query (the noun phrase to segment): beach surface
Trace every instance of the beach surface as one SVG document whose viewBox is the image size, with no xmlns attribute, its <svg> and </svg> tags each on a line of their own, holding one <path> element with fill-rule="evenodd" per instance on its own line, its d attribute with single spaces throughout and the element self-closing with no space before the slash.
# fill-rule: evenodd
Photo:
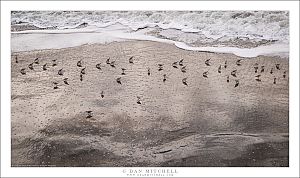
<svg viewBox="0 0 300 178">
<path fill-rule="evenodd" d="M 89 44 L 76 47 L 60 49 L 39 50 L 13 53 L 11 68 L 11 98 L 12 166 L 97 166 L 101 167 L 132 166 L 204 167 L 225 166 L 289 166 L 289 67 L 288 59 L 271 56 L 260 56 L 253 58 L 244 58 L 229 54 L 191 51 L 180 49 L 174 45 L 156 42 L 131 40 L 124 42 L 115 42 L 104 44 Z M 171 65 L 183 58 L 183 65 L 175 68 Z M 39 64 L 33 64 L 34 71 L 27 66 L 39 57 Z M 115 68 L 105 62 L 108 58 L 115 63 Z M 84 67 L 85 73 L 80 81 L 80 73 Z M 210 59 L 210 67 L 205 64 L 206 59 Z M 82 67 L 77 66 L 78 60 L 82 60 Z M 26 72 L 25 76 L 20 73 L 22 67 Z M 92 111 L 92 116 L 88 117 L 86 111 Z M 68 85 L 63 82 L 63 78 L 68 78 Z M 63 75 L 58 75 L 59 69 L 63 69 Z M 133 56 L 133 63 L 129 63 L 129 58 Z M 56 60 L 56 66 L 52 66 L 52 60 Z M 186 65 L 186 73 L 180 70 Z M 230 74 L 236 69 L 236 77 Z M 57 90 L 52 82 L 58 82 Z M 95 67 L 100 62 L 101 70 Z M 280 70 L 276 69 L 276 64 L 280 64 Z M 203 72 L 207 72 L 207 78 L 203 77 Z M 120 74 L 125 67 L 125 75 Z M 115 80 L 120 77 L 121 84 Z M 42 66 L 47 63 L 46 71 Z M 261 81 L 256 81 L 258 74 Z M 186 78 L 186 85 L 181 81 Z M 239 59 L 241 65 L 235 64 Z M 221 64 L 220 74 L 217 70 Z M 227 68 L 223 67 L 227 60 Z M 254 71 L 257 64 L 258 72 Z M 162 70 L 158 69 L 162 63 Z M 273 74 L 269 73 L 273 67 Z M 16 55 L 18 63 L 14 60 Z M 235 87 L 237 79 L 239 84 Z M 285 71 L 287 76 L 283 77 Z"/>
</svg>

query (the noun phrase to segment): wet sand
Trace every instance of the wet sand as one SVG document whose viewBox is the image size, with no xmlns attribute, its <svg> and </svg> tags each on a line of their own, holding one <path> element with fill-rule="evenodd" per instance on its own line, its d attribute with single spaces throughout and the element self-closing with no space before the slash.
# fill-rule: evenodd
<svg viewBox="0 0 300 178">
<path fill-rule="evenodd" d="M 288 60 L 277 57 L 260 56 L 256 58 L 242 58 L 229 54 L 186 51 L 169 44 L 143 41 L 130 41 L 126 42 L 116 42 L 103 45 L 96 44 L 56 50 L 48 50 L 14 53 L 12 57 L 11 113 L 12 133 L 12 166 L 150 166 L 188 166 L 192 167 L 231 166 L 288 166 L 289 131 L 288 126 L 289 113 Z M 184 59 L 183 64 L 187 69 L 184 74 L 179 68 L 172 67 L 172 63 Z M 34 71 L 27 67 L 37 56 L 40 60 L 38 64 L 33 64 Z M 105 63 L 108 57 L 115 62 L 115 68 Z M 80 82 L 80 70 L 86 66 L 86 73 Z M 20 73 L 20 68 L 26 68 L 26 76 Z M 204 61 L 210 58 L 211 66 L 206 66 Z M 58 70 L 63 68 L 64 72 L 63 76 L 58 75 Z M 81 68 L 76 65 L 79 60 L 84 61 Z M 87 113 L 91 109 L 93 116 L 87 119 Z M 261 83 L 255 80 L 255 76 L 260 74 Z M 57 66 L 52 66 L 52 59 L 57 59 Z M 255 62 L 259 67 L 258 73 L 254 72 Z M 42 67 L 46 62 L 49 66 L 45 72 Z M 182 78 L 187 78 L 187 86 L 182 83 Z M 230 75 L 233 70 L 237 70 L 236 77 Z M 115 81 L 117 77 L 121 77 L 121 85 Z M 63 78 L 68 78 L 69 85 L 64 84 Z M 208 70 L 208 79 L 201 75 Z M 53 82 L 58 82 L 58 89 L 54 89 Z M 127 60 L 133 55 L 133 65 Z M 159 71 L 158 64 L 163 64 L 163 70 Z M 94 67 L 101 62 L 101 70 Z M 280 71 L 275 68 L 276 63 L 280 64 Z M 265 71 L 261 73 L 261 65 L 265 66 Z M 239 80 L 239 86 L 235 87 L 235 80 Z M 241 58 L 241 66 L 235 64 Z M 227 69 L 224 68 L 224 63 L 227 59 Z M 16 64 L 14 55 L 19 56 Z M 124 76 L 121 68 L 126 68 Z M 272 84 L 275 76 L 277 84 Z M 139 96 L 141 104 L 136 103 Z M 220 74 L 217 70 L 222 65 Z M 271 67 L 275 73 L 270 74 Z M 286 70 L 286 78 L 282 77 Z M 166 81 L 162 81 L 165 73 Z M 103 90 L 104 98 L 100 97 Z M 149 67 L 151 74 L 147 75 Z"/>
</svg>

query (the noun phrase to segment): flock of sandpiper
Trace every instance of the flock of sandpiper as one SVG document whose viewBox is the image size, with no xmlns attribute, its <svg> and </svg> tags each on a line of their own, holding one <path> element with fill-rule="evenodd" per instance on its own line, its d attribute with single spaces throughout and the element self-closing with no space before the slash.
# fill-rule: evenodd
<svg viewBox="0 0 300 178">
<path fill-rule="evenodd" d="M 261 82 L 261 74 L 265 72 L 265 66 L 261 66 L 260 67 L 258 63 L 254 63 L 254 72 L 258 74 L 255 76 L 255 80 L 259 82 Z M 187 70 L 183 63 L 184 59 L 179 60 L 181 61 L 176 61 L 172 63 L 172 67 L 175 68 L 180 68 L 182 73 L 186 73 Z M 84 61 L 80 60 L 77 63 L 77 67 L 81 68 L 80 69 L 79 80 L 83 81 L 84 76 L 86 73 L 86 67 L 83 66 L 83 62 Z M 47 63 L 43 64 L 42 67 L 43 71 L 47 70 L 49 66 L 52 66 L 52 67 L 57 66 L 57 61 L 55 58 L 50 65 Z M 39 58 L 35 58 L 33 62 L 28 65 L 28 69 L 30 70 L 34 70 L 35 64 L 37 65 L 41 63 L 40 62 Z M 111 61 L 111 59 L 107 57 L 106 64 L 112 66 L 110 67 L 116 68 L 116 66 L 115 61 Z M 275 64 L 275 66 L 271 68 L 270 73 L 270 74 L 274 74 L 274 70 L 281 70 L 281 68 L 280 64 Z M 225 61 L 224 65 L 219 65 L 218 69 L 218 73 L 222 73 L 222 68 L 227 68 L 227 61 Z M 237 78 L 237 70 L 233 70 L 230 74 L 232 77 Z M 57 74 L 61 76 L 64 76 L 64 72 L 63 68 L 62 68 L 58 70 Z M 206 71 L 201 75 L 205 78 L 208 78 L 210 72 Z M 22 75 L 26 75 L 26 68 L 22 68 L 21 67 L 20 72 Z M 102 68 L 101 63 L 97 63 L 95 66 L 98 70 L 102 70 Z M 133 56 L 128 59 L 129 64 L 134 64 L 134 58 Z M 210 59 L 208 59 L 204 62 L 206 66 L 211 66 L 211 64 Z M 123 78 L 119 77 L 115 79 L 118 84 L 123 84 L 121 79 Z M 86 111 L 87 115 L 86 118 L 88 118 L 92 117 L 92 111 Z M 242 60 L 240 59 L 236 61 L 236 66 L 241 66 L 242 64 Z M 68 78 L 64 78 L 62 82 L 66 85 L 69 85 Z M 162 71 L 164 65 L 162 64 L 158 64 L 158 71 Z M 183 78 L 182 83 L 188 87 L 187 78 Z M 239 80 L 235 78 L 235 83 L 234 87 L 238 87 L 239 85 Z M 58 82 L 53 82 L 54 87 L 52 88 L 54 89 L 58 89 Z M 167 78 L 167 77 L 166 73 L 165 75 L 164 73 L 162 82 L 166 82 Z M 121 75 L 126 75 L 125 71 L 127 70 L 125 68 L 121 68 L 122 72 Z M 137 98 L 137 104 L 141 104 L 141 99 L 138 95 Z M 147 71 L 147 75 L 150 76 L 151 74 L 150 68 L 148 68 Z M 276 84 L 277 79 L 274 75 L 273 84 Z M 227 83 L 229 83 L 230 76 L 228 74 L 227 77 Z M 18 56 L 15 56 L 15 62 L 18 63 Z M 286 78 L 286 71 L 284 71 L 283 74 L 283 78 Z M 101 91 L 101 96 L 103 99 L 104 95 L 104 91 Z"/>
</svg>

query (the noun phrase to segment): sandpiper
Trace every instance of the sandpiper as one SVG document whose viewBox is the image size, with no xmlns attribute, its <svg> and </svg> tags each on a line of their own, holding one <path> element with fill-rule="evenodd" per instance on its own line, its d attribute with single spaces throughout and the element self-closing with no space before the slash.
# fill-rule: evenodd
<svg viewBox="0 0 300 178">
<path fill-rule="evenodd" d="M 68 80 L 67 82 L 68 78 L 64 78 L 63 80 L 66 85 L 69 85 Z"/>
<path fill-rule="evenodd" d="M 141 104 L 140 98 L 141 97 L 137 96 L 137 104 Z"/>
<path fill-rule="evenodd" d="M 43 65 L 43 69 L 44 71 L 47 70 L 47 63 Z"/>
<path fill-rule="evenodd" d="M 121 75 L 125 75 L 125 70 L 127 69 L 123 68 L 122 67 L 122 71 Z"/>
<path fill-rule="evenodd" d="M 121 77 L 120 77 L 116 79 L 117 83 L 122 84 L 121 81 Z"/>
<path fill-rule="evenodd" d="M 58 71 L 58 75 L 61 75 L 62 76 L 64 72 L 63 69 L 61 69 Z"/>
<path fill-rule="evenodd" d="M 20 71 L 22 75 L 25 75 L 26 73 L 25 68 L 22 68 Z"/>
<path fill-rule="evenodd" d="M 207 59 L 205 62 L 206 65 L 209 66 L 211 65 L 210 60 L 211 59 Z"/>
<path fill-rule="evenodd" d="M 218 73 L 221 73 L 221 64 L 218 69 Z"/>
<path fill-rule="evenodd" d="M 182 81 L 183 84 L 187 86 L 188 86 L 187 81 L 186 82 L 187 78 L 183 78 Z"/>
<path fill-rule="evenodd" d="M 236 74 L 237 70 L 233 70 L 231 73 L 232 76 L 236 77 Z"/>
<path fill-rule="evenodd" d="M 239 84 L 239 80 L 235 80 L 236 83 L 234 87 L 237 87 Z"/>
<path fill-rule="evenodd" d="M 178 63 L 180 66 L 183 66 L 183 60 L 185 59 L 181 59 Z"/>
<path fill-rule="evenodd" d="M 203 77 L 208 78 L 208 71 L 207 71 L 203 73 Z"/>
<path fill-rule="evenodd" d="M 129 58 L 129 63 L 132 63 L 133 65 L 133 56 Z"/>
<path fill-rule="evenodd" d="M 34 70 L 33 65 L 33 63 L 30 63 L 28 66 L 29 69 Z"/>
<path fill-rule="evenodd" d="M 99 64 L 96 64 L 96 68 L 100 70 L 101 70 L 101 63 L 97 63 Z"/>
</svg>

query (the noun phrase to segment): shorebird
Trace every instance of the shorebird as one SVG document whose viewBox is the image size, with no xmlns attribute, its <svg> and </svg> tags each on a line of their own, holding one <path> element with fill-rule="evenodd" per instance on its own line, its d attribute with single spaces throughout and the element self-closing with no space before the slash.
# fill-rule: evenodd
<svg viewBox="0 0 300 178">
<path fill-rule="evenodd" d="M 261 66 L 261 73 L 264 72 L 264 66 Z"/>
<path fill-rule="evenodd" d="M 229 74 L 227 77 L 227 83 L 229 83 Z"/>
<path fill-rule="evenodd" d="M 18 58 L 16 54 L 15 59 L 15 63 L 18 63 Z"/>
<path fill-rule="evenodd" d="M 262 75 L 260 75 L 254 76 L 257 78 L 255 80 L 260 82 L 261 81 L 260 76 Z"/>
<path fill-rule="evenodd" d="M 127 69 L 123 68 L 122 67 L 122 71 L 121 75 L 125 75 L 125 70 Z"/>
<path fill-rule="evenodd" d="M 276 78 L 275 76 L 273 83 L 274 84 L 276 84 Z"/>
<path fill-rule="evenodd" d="M 58 82 L 53 82 L 54 86 L 54 89 L 58 89 Z"/>
<path fill-rule="evenodd" d="M 178 62 L 175 62 L 172 64 L 173 68 L 178 68 L 177 65 Z"/>
<path fill-rule="evenodd" d="M 55 59 L 53 60 L 52 61 L 52 67 L 56 66 L 57 64 L 56 63 L 56 59 Z"/>
<path fill-rule="evenodd" d="M 29 69 L 34 70 L 33 65 L 33 63 L 30 63 L 28 66 Z"/>
<path fill-rule="evenodd" d="M 276 65 L 276 69 L 280 70 L 280 64 L 276 64 L 275 67 Z"/>
<path fill-rule="evenodd" d="M 183 66 L 181 69 L 181 70 L 184 74 L 186 71 L 186 66 Z"/>
<path fill-rule="evenodd" d="M 241 59 L 240 59 L 236 61 L 236 65 L 239 66 L 241 65 Z"/>
<path fill-rule="evenodd" d="M 67 82 L 68 78 L 64 78 L 63 80 L 66 85 L 69 85 L 68 80 Z"/>
<path fill-rule="evenodd" d="M 224 68 L 226 69 L 227 67 L 227 59 L 225 62 Z"/>
<path fill-rule="evenodd" d="M 283 78 L 286 78 L 286 71 L 284 71 L 283 74 Z"/>
<path fill-rule="evenodd" d="M 91 118 L 93 114 L 92 111 L 86 111 L 87 115 L 86 118 Z"/>
<path fill-rule="evenodd" d="M 82 70 L 81 68 L 81 74 L 86 74 L 85 70 L 86 68 L 85 66 Z"/>
<path fill-rule="evenodd" d="M 129 58 L 129 63 L 132 63 L 133 65 L 133 56 Z"/>
<path fill-rule="evenodd" d="M 221 73 L 221 64 L 218 69 L 218 73 Z"/>
<path fill-rule="evenodd" d="M 208 76 L 208 71 L 207 71 L 203 73 L 203 77 L 208 78 L 207 74 Z"/>
<path fill-rule="evenodd" d="M 43 65 L 43 69 L 44 71 L 47 70 L 47 63 Z"/>
<path fill-rule="evenodd" d="M 106 64 L 110 64 L 110 57 L 106 60 Z"/>
<path fill-rule="evenodd" d="M 239 84 L 239 80 L 235 80 L 236 83 L 234 87 L 237 87 Z"/>
<path fill-rule="evenodd" d="M 211 59 L 207 59 L 205 62 L 206 65 L 209 66 L 211 65 L 210 60 Z"/>
<path fill-rule="evenodd" d="M 137 96 L 137 104 L 141 104 L 140 98 L 141 97 Z"/>
<path fill-rule="evenodd" d="M 58 75 L 61 75 L 62 76 L 64 72 L 63 69 L 61 69 L 58 71 Z"/>
<path fill-rule="evenodd" d="M 34 61 L 35 64 L 39 64 L 39 58 L 36 58 Z"/>
<path fill-rule="evenodd" d="M 77 63 L 78 68 L 79 67 L 82 67 L 82 60 L 79 60 Z"/>
<path fill-rule="evenodd" d="M 163 70 L 163 66 L 159 66 L 158 72 L 159 71 Z"/>
<path fill-rule="evenodd" d="M 186 82 L 187 78 L 183 78 L 182 81 L 183 84 L 187 86 L 188 86 L 187 81 Z"/>
<path fill-rule="evenodd" d="M 259 72 L 258 71 L 258 63 L 255 63 L 254 65 L 255 73 Z"/>
<path fill-rule="evenodd" d="M 236 74 L 237 70 L 233 70 L 231 73 L 232 76 L 236 77 Z"/>
<path fill-rule="evenodd" d="M 273 74 L 273 68 L 271 68 L 270 74 Z"/>
<path fill-rule="evenodd" d="M 97 63 L 99 64 L 96 64 L 96 68 L 100 70 L 101 70 L 101 63 Z"/>
<path fill-rule="evenodd" d="M 22 68 L 20 71 L 22 75 L 25 75 L 26 73 L 25 68 Z"/>
<path fill-rule="evenodd" d="M 178 63 L 180 66 L 183 66 L 183 60 L 185 59 L 181 59 Z"/>
<path fill-rule="evenodd" d="M 80 81 L 83 81 L 83 76 L 84 75 L 80 74 Z"/>
<path fill-rule="evenodd" d="M 104 91 L 101 92 L 101 97 L 104 98 Z"/>
<path fill-rule="evenodd" d="M 150 72 L 150 68 L 148 68 L 148 75 L 149 77 L 151 73 Z"/>
<path fill-rule="evenodd" d="M 110 62 L 110 66 L 114 68 L 115 68 L 115 61 L 111 61 L 113 62 Z"/>
<path fill-rule="evenodd" d="M 164 79 L 163 77 L 163 82 L 167 81 L 166 80 L 166 74 L 163 75 Z"/>
<path fill-rule="evenodd" d="M 122 84 L 121 81 L 121 77 L 120 77 L 116 79 L 117 83 Z"/>
</svg>

